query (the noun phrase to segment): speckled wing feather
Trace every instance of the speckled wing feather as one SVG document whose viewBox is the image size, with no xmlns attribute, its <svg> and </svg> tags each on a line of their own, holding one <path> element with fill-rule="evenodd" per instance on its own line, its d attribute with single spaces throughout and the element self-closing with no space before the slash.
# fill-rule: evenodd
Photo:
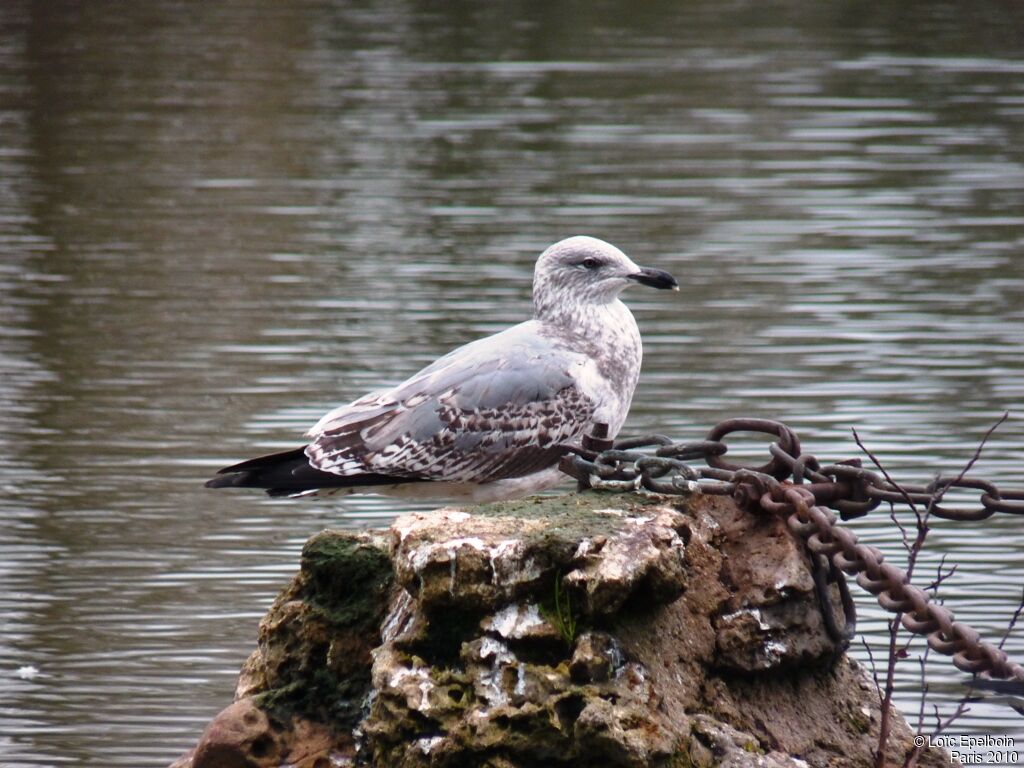
<svg viewBox="0 0 1024 768">
<path fill-rule="evenodd" d="M 325 416 L 310 432 L 311 441 L 306 451 L 312 465 L 319 470 L 343 476 L 373 473 L 395 477 L 437 481 L 481 483 L 527 475 L 553 465 L 564 451 L 559 447 L 582 437 L 597 406 L 581 389 L 571 372 L 580 368 L 580 356 L 537 334 L 535 323 L 527 323 L 457 349 L 390 391 L 368 395 Z"/>
</svg>

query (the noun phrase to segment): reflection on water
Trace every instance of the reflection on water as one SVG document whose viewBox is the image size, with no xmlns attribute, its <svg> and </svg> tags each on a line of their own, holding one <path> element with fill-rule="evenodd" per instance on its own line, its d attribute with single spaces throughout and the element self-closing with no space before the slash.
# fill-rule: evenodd
<svg viewBox="0 0 1024 768">
<path fill-rule="evenodd" d="M 299 503 L 204 491 L 200 483 L 212 469 L 261 449 L 290 447 L 322 410 L 409 373 L 451 347 L 525 317 L 533 258 L 547 243 L 578 231 L 601 236 L 682 278 L 682 294 L 632 296 L 646 342 L 645 370 L 628 428 L 693 439 L 722 417 L 744 414 L 783 418 L 824 458 L 854 456 L 853 425 L 898 475 L 914 481 L 958 467 L 1002 409 L 1015 411 L 978 467 L 980 475 L 1024 486 L 1024 302 L 1024 87 L 1020 7 L 996 3 L 890 3 L 866 13 L 855 3 L 790 2 L 770 13 L 744 3 L 520 3 L 510 6 L 258 2 L 125 4 L 11 0 L 0 17 L 0 589 L 0 763 L 163 765 L 186 747 L 208 717 L 227 702 L 259 617 L 292 571 L 303 540 L 324 526 L 378 526 L 402 509 L 375 498 Z M 992 637 L 1002 630 L 1024 575 L 1024 536 L 1017 518 L 936 526 L 923 574 L 947 551 L 961 564 L 945 595 L 961 616 Z M 1019 717 L 982 705 L 959 730 L 1024 734 Z M 881 516 L 857 528 L 900 560 L 898 536 Z M 958 677 L 940 660 L 930 677 L 937 701 L 950 710 Z M 908 663 L 901 679 L 903 705 L 916 712 L 917 669 Z M 863 599 L 862 616 L 877 638 L 881 614 Z M 1024 658 L 1020 635 L 1007 648 Z"/>
</svg>

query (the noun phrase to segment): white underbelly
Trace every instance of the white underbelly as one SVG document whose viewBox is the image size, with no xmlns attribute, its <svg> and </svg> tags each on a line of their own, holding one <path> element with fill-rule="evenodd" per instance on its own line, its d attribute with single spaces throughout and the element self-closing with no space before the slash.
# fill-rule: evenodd
<svg viewBox="0 0 1024 768">
<path fill-rule="evenodd" d="M 552 467 L 523 477 L 504 479 L 488 483 L 461 483 L 437 481 L 413 482 L 390 485 L 353 487 L 349 488 L 327 488 L 294 495 L 298 497 L 319 497 L 335 495 L 376 494 L 415 501 L 440 501 L 482 503 L 515 499 L 539 493 L 561 484 L 570 482 L 571 478 L 556 467 Z"/>
<path fill-rule="evenodd" d="M 477 503 L 483 503 L 520 498 L 542 492 L 565 482 L 570 482 L 571 478 L 556 467 L 552 467 L 523 477 L 504 479 L 488 483 L 421 482 L 378 487 L 368 490 L 388 496 L 413 500 L 446 500 Z"/>
</svg>

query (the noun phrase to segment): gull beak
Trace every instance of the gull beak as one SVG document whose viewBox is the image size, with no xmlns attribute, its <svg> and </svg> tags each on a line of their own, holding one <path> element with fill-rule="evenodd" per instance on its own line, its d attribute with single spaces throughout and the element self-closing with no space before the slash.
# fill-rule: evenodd
<svg viewBox="0 0 1024 768">
<path fill-rule="evenodd" d="M 670 289 L 675 291 L 679 291 L 679 285 L 676 279 L 670 274 L 662 270 L 651 268 L 641 268 L 639 272 L 634 273 L 627 276 L 630 279 L 647 286 L 662 289 Z"/>
</svg>

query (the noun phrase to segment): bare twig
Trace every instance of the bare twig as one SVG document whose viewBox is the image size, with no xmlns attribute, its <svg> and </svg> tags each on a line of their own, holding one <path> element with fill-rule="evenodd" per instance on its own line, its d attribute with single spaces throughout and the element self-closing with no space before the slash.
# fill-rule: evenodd
<svg viewBox="0 0 1024 768">
<path fill-rule="evenodd" d="M 905 647 L 898 649 L 902 613 L 897 613 L 889 623 L 889 649 L 885 679 L 884 690 L 880 692 L 881 704 L 878 744 L 876 755 L 876 768 L 884 768 L 886 760 L 886 749 L 891 729 L 892 703 L 895 686 L 895 669 L 899 659 L 906 657 L 909 643 Z M 916 535 L 911 543 L 909 533 L 896 517 L 894 507 L 890 504 L 890 517 L 901 533 L 903 546 L 907 552 L 907 578 L 911 578 L 919 554 L 923 547 L 929 531 L 927 520 L 930 510 L 923 514 L 919 510 L 906 490 L 894 480 L 876 456 L 867 449 L 854 428 L 853 433 L 855 441 L 892 486 L 897 490 L 914 512 L 916 521 Z"/>
<path fill-rule="evenodd" d="M 931 735 L 932 738 L 942 734 L 960 717 L 970 711 L 968 704 L 970 699 L 966 694 L 960 701 L 957 708 L 949 717 L 943 720 L 940 715 L 938 705 L 933 705 L 936 722 L 936 726 Z"/>
<path fill-rule="evenodd" d="M 883 475 L 888 482 L 895 487 L 898 492 L 902 495 L 905 501 L 912 510 L 917 514 L 918 512 L 917 508 L 909 494 L 897 483 L 893 479 L 874 454 L 868 450 L 861 440 L 855 428 L 852 431 L 855 441 L 858 446 L 869 458 L 875 466 Z"/>
<path fill-rule="evenodd" d="M 989 438 L 1009 417 L 1005 411 L 1001 418 L 987 430 L 971 458 L 956 477 L 943 483 L 930 498 L 926 508 L 922 513 L 905 488 L 895 481 L 881 462 L 864 444 L 854 428 L 853 433 L 856 444 L 865 453 L 891 486 L 899 493 L 915 515 L 916 534 L 912 542 L 906 528 L 896 517 L 894 505 L 890 504 L 890 518 L 901 533 L 903 546 L 907 553 L 907 579 L 912 578 L 917 561 L 930 532 L 929 521 L 933 511 L 951 487 L 960 483 L 979 459 Z M 886 748 L 891 730 L 891 711 L 895 682 L 895 669 L 899 660 L 908 656 L 913 636 L 901 648 L 898 640 L 901 627 L 902 613 L 897 613 L 889 623 L 889 654 L 887 662 L 884 688 L 880 685 L 870 648 L 868 650 L 874 672 L 875 684 L 881 700 L 881 713 L 878 744 L 875 763 L 876 768 L 884 768 Z M 932 735 L 938 735 L 969 709 L 967 704 L 973 692 L 971 687 L 960 702 L 956 710 L 944 721 L 935 706 L 936 728 Z M 919 660 L 921 666 L 922 690 L 918 721 L 918 735 L 923 732 L 924 712 L 929 688 L 925 674 L 929 649 L 928 645 Z M 956 572 L 955 564 L 948 572 L 944 572 L 945 554 L 938 567 L 936 578 L 926 589 L 935 593 L 936 599 L 939 586 Z M 921 750 L 916 747 L 908 756 L 904 764 L 905 768 L 915 766 Z M 1024 595 L 1007 631 L 1007 637 L 1024 609 Z"/>
<path fill-rule="evenodd" d="M 928 523 L 931 512 L 931 504 L 923 515 L 918 515 L 916 522 L 917 531 L 916 536 L 909 549 L 906 572 L 908 580 L 912 578 L 916 563 L 921 551 L 923 550 L 925 542 L 930 531 Z"/>
<path fill-rule="evenodd" d="M 951 487 L 961 482 L 966 475 L 980 458 L 985 445 L 995 430 L 1007 420 L 1009 413 L 1005 411 L 1001 418 L 994 423 L 984 435 L 973 455 L 955 479 L 946 482 L 932 497 L 925 514 L 925 520 Z M 970 710 L 969 703 L 974 700 L 975 686 L 973 678 L 957 707 L 946 719 L 942 719 L 938 706 L 933 705 L 936 724 L 931 736 L 936 737 L 946 731 L 953 723 Z M 957 568 L 955 564 L 948 572 L 943 572 L 946 557 L 944 553 L 938 567 L 936 579 L 924 589 L 934 592 L 934 598 L 938 600 L 938 588 L 955 573 Z M 924 708 L 928 690 L 925 671 L 929 649 L 927 645 L 924 654 L 919 660 L 922 672 L 922 692 L 918 723 L 918 734 L 922 733 Z M 1010 621 L 998 647 L 1002 648 L 1024 610 L 1024 589 L 1017 608 Z M 905 763 L 905 768 L 914 768 L 921 750 L 915 747 Z"/>
<path fill-rule="evenodd" d="M 905 526 L 901 523 L 896 515 L 894 504 L 890 503 L 890 508 L 889 517 L 900 532 L 904 549 L 909 553 L 912 545 L 910 541 L 909 534 Z"/>
<path fill-rule="evenodd" d="M 920 704 L 915 735 L 923 735 L 926 702 L 930 687 L 927 681 L 927 663 L 930 647 L 926 646 L 924 652 L 918 658 L 921 677 L 921 691 Z M 924 744 L 918 745 L 916 744 L 908 754 L 903 764 L 903 768 L 915 768 L 919 758 L 924 749 Z"/>
<path fill-rule="evenodd" d="M 930 688 L 927 678 L 927 666 L 931 648 L 926 642 L 923 653 L 918 656 L 921 680 L 920 701 L 915 734 L 924 736 L 925 710 Z M 936 569 L 936 577 L 925 589 L 932 592 L 934 601 L 941 602 L 938 592 L 940 586 L 955 573 L 957 568 L 956 564 L 946 571 L 945 566 L 947 555 L 944 552 Z M 924 744 L 919 746 L 915 744 L 903 763 L 903 768 L 915 768 L 924 749 Z M 912 639 L 904 647 L 904 651 L 909 650 Z M 961 703 L 965 703 L 970 694 L 969 690 L 967 694 Z"/>
<path fill-rule="evenodd" d="M 861 635 L 861 641 L 867 653 L 872 673 L 872 677 L 879 700 L 880 705 L 882 703 L 883 697 L 879 680 L 876 664 L 872 650 L 865 637 Z"/>
<path fill-rule="evenodd" d="M 986 431 L 971 458 L 965 465 L 956 478 L 947 481 L 931 496 L 924 517 L 929 517 L 934 508 L 940 504 L 951 487 L 960 483 L 980 458 L 985 445 L 991 436 L 1009 417 L 1008 410 Z M 914 514 L 920 516 L 915 507 Z"/>
<path fill-rule="evenodd" d="M 954 564 L 948 571 L 943 571 L 948 553 L 943 553 L 937 571 L 937 576 L 930 584 L 923 588 L 925 591 L 929 591 L 933 593 L 933 598 L 938 602 L 943 602 L 939 599 L 938 592 L 938 588 L 956 573 L 958 565 Z"/>
<path fill-rule="evenodd" d="M 997 647 L 1001 650 L 1012 633 L 1024 609 L 1024 589 L 1022 589 L 1021 597 L 1017 607 Z"/>
<path fill-rule="evenodd" d="M 878 749 L 876 756 L 876 768 L 885 768 L 886 760 L 886 749 L 891 728 L 892 702 L 895 686 L 895 670 L 899 657 L 896 646 L 898 641 L 900 623 L 903 613 L 896 613 L 889 623 L 889 633 L 890 637 L 884 689 L 884 695 L 882 699 L 880 718 Z"/>
<path fill-rule="evenodd" d="M 919 734 L 923 733 L 925 706 L 928 692 L 930 687 L 927 681 L 927 661 L 930 650 L 930 647 L 926 646 L 925 651 L 919 657 L 919 661 L 922 685 L 922 691 L 916 733 Z"/>
<path fill-rule="evenodd" d="M 965 466 L 954 482 L 955 483 L 960 482 L 978 461 L 987 442 L 997 429 L 1009 419 L 1009 412 L 1005 411 L 1002 415 L 987 431 L 980 442 L 972 457 Z"/>
</svg>

